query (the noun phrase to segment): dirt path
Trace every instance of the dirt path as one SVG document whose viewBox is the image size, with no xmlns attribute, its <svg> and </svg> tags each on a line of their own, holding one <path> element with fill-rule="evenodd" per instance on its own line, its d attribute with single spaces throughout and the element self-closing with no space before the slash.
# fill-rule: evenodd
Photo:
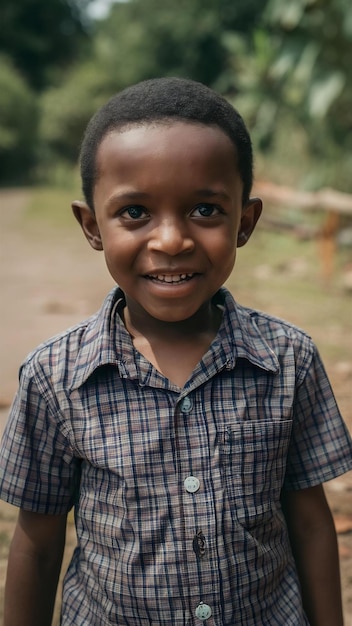
<svg viewBox="0 0 352 626">
<path fill-rule="evenodd" d="M 12 397 L 17 385 L 17 371 L 22 358 L 40 342 L 89 315 L 96 310 L 112 283 L 106 271 L 102 255 L 95 253 L 84 240 L 73 219 L 71 233 L 61 230 L 56 233 L 51 229 L 47 235 L 44 227 L 32 226 L 23 217 L 28 199 L 28 192 L 0 192 L 0 230 L 1 234 L 0 267 L 1 307 L 0 355 L 0 404 L 7 404 Z"/>
<path fill-rule="evenodd" d="M 30 225 L 23 218 L 28 200 L 28 191 L 2 191 L 0 195 L 0 230 L 1 236 L 0 259 L 1 320 L 0 335 L 0 434 L 3 429 L 9 406 L 16 389 L 18 366 L 27 353 L 42 341 L 86 317 L 96 310 L 112 284 L 105 268 L 103 256 L 93 252 L 83 238 L 78 227 L 72 221 L 72 232 L 47 230 L 44 226 Z M 339 544 L 344 597 L 345 626 L 352 626 L 352 473 L 328 484 L 326 490 L 339 530 Z M 0 618 L 8 548 L 17 513 L 11 506 L 0 503 Z M 352 429 L 351 376 L 332 368 L 330 374 L 339 400 L 349 425 Z M 66 556 L 68 560 L 75 541 L 73 526 L 69 523 Z"/>
</svg>

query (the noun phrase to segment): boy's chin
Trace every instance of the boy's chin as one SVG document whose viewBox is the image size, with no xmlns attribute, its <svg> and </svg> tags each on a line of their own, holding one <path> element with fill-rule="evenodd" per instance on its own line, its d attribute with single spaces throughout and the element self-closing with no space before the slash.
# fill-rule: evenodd
<svg viewBox="0 0 352 626">
<path fill-rule="evenodd" d="M 211 321 L 212 316 L 211 311 L 212 308 L 208 301 L 199 306 L 191 307 L 181 307 L 173 306 L 147 311 L 147 314 L 157 322 L 172 325 L 186 325 L 191 323 L 194 325 L 196 322 L 200 328 L 207 325 L 207 321 Z"/>
</svg>

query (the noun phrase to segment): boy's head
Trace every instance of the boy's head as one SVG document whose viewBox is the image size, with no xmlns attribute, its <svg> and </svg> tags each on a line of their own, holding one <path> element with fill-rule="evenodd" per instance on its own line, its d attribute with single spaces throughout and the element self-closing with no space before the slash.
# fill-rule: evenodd
<svg viewBox="0 0 352 626">
<path fill-rule="evenodd" d="M 82 144 L 80 156 L 82 184 L 83 192 L 88 206 L 94 211 L 94 190 L 97 174 L 97 152 L 102 141 L 107 134 L 124 127 L 147 124 L 157 122 L 184 121 L 218 127 L 229 137 L 234 146 L 239 174 L 243 184 L 242 205 L 246 204 L 249 198 L 253 177 L 253 162 L 251 140 L 243 120 L 239 113 L 221 96 L 203 84 L 188 79 L 174 78 L 159 78 L 141 82 L 128 88 L 114 96 L 96 113 L 88 124 Z"/>
<path fill-rule="evenodd" d="M 72 204 L 74 214 L 91 246 L 96 250 L 103 250 L 109 272 L 126 296 L 125 323 L 131 331 L 160 333 L 160 322 L 165 322 L 168 333 L 171 323 L 183 332 L 202 328 L 207 334 L 218 321 L 218 312 L 212 303 L 212 297 L 230 276 L 236 259 L 236 250 L 247 242 L 260 216 L 262 205 L 258 198 L 249 198 L 252 181 L 252 154 L 250 138 L 241 117 L 225 100 L 203 85 L 191 81 L 171 78 L 148 81 L 127 89 L 110 100 L 92 119 L 88 126 L 81 150 L 81 169 L 86 202 L 76 201 Z"/>
</svg>

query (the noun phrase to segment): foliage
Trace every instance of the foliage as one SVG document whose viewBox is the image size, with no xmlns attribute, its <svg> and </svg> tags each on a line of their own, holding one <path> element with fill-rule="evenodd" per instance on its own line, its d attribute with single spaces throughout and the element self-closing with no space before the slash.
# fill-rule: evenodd
<svg viewBox="0 0 352 626">
<path fill-rule="evenodd" d="M 15 66 L 33 88 L 38 89 L 45 87 L 54 68 L 67 68 L 68 63 L 73 59 L 82 44 L 84 35 L 83 10 L 89 4 L 89 0 L 49 0 L 1 0 L 0 9 L 0 50 L 12 59 Z"/>
<path fill-rule="evenodd" d="M 352 69 L 350 61 L 352 53 L 352 6 L 349 0 L 293 0 L 289 3 L 283 3 L 279 0 L 270 0 L 263 17 L 261 28 L 254 35 L 254 54 L 248 66 L 242 68 L 240 85 L 251 120 L 254 135 L 259 147 L 266 151 L 276 149 L 278 134 L 295 139 L 294 135 L 299 134 L 301 138 L 298 152 L 291 154 L 292 158 L 298 160 L 304 146 L 310 157 L 311 169 L 303 179 L 307 187 L 318 187 L 324 185 L 334 185 L 347 191 L 352 191 L 350 171 L 352 163 L 351 151 L 352 137 L 348 131 L 352 125 Z"/>
<path fill-rule="evenodd" d="M 116 73 L 116 58 L 123 58 L 124 64 L 125 76 L 125 84 L 145 78 L 163 75 L 187 76 L 214 86 L 228 67 L 228 56 L 222 37 L 224 30 L 231 29 L 237 32 L 248 33 L 257 21 L 258 15 L 265 6 L 266 0 L 239 0 L 235 3 L 229 0 L 131 0 L 124 4 L 116 4 L 113 9 L 109 18 L 102 25 L 99 36 L 109 43 L 112 63 Z M 126 65 L 129 71 L 126 76 Z"/>
<path fill-rule="evenodd" d="M 109 94 L 104 79 L 105 75 L 98 71 L 95 64 L 88 62 L 81 65 L 77 65 L 70 73 L 62 86 L 52 86 L 45 91 L 41 99 L 41 116 L 40 125 L 41 151 L 41 161 L 45 161 L 48 165 L 59 157 L 71 163 L 77 160 L 79 147 L 85 126 L 92 115 L 105 100 Z"/>
<path fill-rule="evenodd" d="M 229 0 L 129 0 L 113 4 L 109 16 L 94 25 L 88 23 L 85 11 L 91 0 L 50 0 L 50 5 L 44 0 L 2 0 L 0 18 L 5 26 L 0 34 L 0 50 L 6 51 L 13 65 L 13 84 L 1 96 L 3 113 L 0 123 L 3 135 L 21 133 L 28 148 L 28 137 L 36 129 L 32 87 L 40 93 L 37 104 L 40 111 L 40 121 L 35 143 L 39 166 L 35 169 L 43 178 L 59 159 L 70 165 L 75 162 L 83 129 L 94 111 L 113 93 L 137 81 L 161 75 L 187 76 L 210 85 L 231 99 L 243 114 L 251 130 L 257 154 L 263 153 L 277 180 L 284 174 L 293 185 L 300 181 L 308 188 L 330 185 L 352 192 L 351 167 L 352 163 L 352 105 L 352 6 L 350 0 Z M 28 101 L 28 112 L 22 112 L 19 130 L 5 121 Z M 11 104 L 11 96 L 20 86 L 26 93 L 22 103 Z M 8 140 L 0 138 L 3 154 Z M 21 149 L 15 141 L 13 150 Z M 10 158 L 9 168 L 16 166 Z"/>
<path fill-rule="evenodd" d="M 92 114 L 109 96 L 130 84 L 152 77 L 165 75 L 188 76 L 225 91 L 231 87 L 232 81 L 229 70 L 228 53 L 223 41 L 223 29 L 231 25 L 244 31 L 255 25 L 259 11 L 248 10 L 265 6 L 262 0 L 242 0 L 234 4 L 228 0 L 178 0 L 131 0 L 124 3 L 115 3 L 107 19 L 98 24 L 91 42 L 89 58 L 73 67 L 60 86 L 55 86 L 46 91 L 42 100 L 41 136 L 44 144 L 54 158 L 58 155 L 66 160 L 77 156 L 77 150 L 84 127 Z"/>
<path fill-rule="evenodd" d="M 34 158 L 38 110 L 34 95 L 26 83 L 7 58 L 0 56 L 0 172 L 2 180 L 13 181 L 24 181 L 31 162 Z"/>
<path fill-rule="evenodd" d="M 28 181 L 39 159 L 47 156 L 47 150 L 39 149 L 40 144 L 38 120 L 40 116 L 40 103 L 34 95 L 59 79 L 60 73 L 67 70 L 73 58 L 84 53 L 84 43 L 87 38 L 85 28 L 88 24 L 84 17 L 84 10 L 91 0 L 17 0 L 2 0 L 0 7 L 0 176 L 1 182 Z"/>
</svg>

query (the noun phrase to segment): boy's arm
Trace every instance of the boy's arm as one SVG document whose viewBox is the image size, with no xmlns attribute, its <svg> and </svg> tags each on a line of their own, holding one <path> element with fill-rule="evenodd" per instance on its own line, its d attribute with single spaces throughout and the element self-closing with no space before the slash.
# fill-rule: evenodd
<svg viewBox="0 0 352 626">
<path fill-rule="evenodd" d="M 62 561 L 65 542 L 66 528 L 66 515 L 46 515 L 20 510 L 9 554 L 5 592 L 4 617 L 4 626 L 50 626 L 52 619 L 57 587 Z"/>
<path fill-rule="evenodd" d="M 303 606 L 311 626 L 343 626 L 340 578 L 337 538 L 333 518 L 324 493 L 322 485 L 298 491 L 285 492 L 283 499 L 283 506 L 288 527 L 292 549 L 296 563 L 302 590 Z"/>
</svg>

